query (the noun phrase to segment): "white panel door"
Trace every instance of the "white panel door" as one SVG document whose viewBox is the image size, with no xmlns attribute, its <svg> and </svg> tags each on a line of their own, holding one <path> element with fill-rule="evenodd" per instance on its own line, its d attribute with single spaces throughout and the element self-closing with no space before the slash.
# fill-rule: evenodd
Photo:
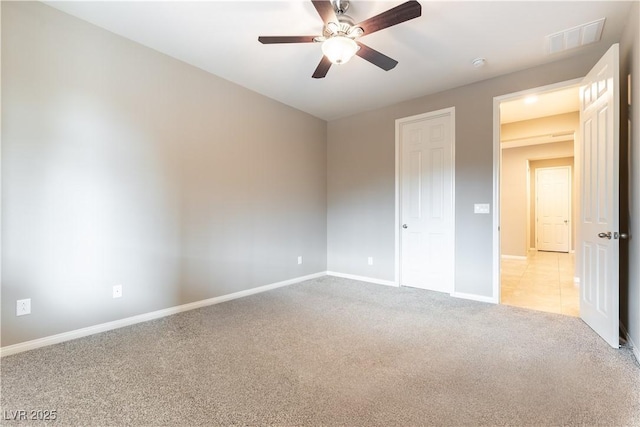
<svg viewBox="0 0 640 427">
<path fill-rule="evenodd" d="M 453 289 L 454 269 L 454 242 L 453 181 L 454 177 L 453 158 L 454 119 L 452 109 L 399 120 L 400 162 L 400 218 L 401 222 L 400 249 L 400 285 L 451 293 Z"/>
<path fill-rule="evenodd" d="M 613 347 L 619 347 L 619 214 L 619 61 L 618 45 L 614 44 L 585 78 L 580 89 L 581 107 L 580 115 L 582 139 L 580 154 L 581 178 L 580 249 L 578 253 L 581 270 L 580 317 Z"/>
<path fill-rule="evenodd" d="M 536 169 L 536 225 L 537 249 L 543 251 L 569 252 L 570 221 L 571 182 L 570 167 L 558 167 L 556 168 L 542 168 Z"/>
</svg>

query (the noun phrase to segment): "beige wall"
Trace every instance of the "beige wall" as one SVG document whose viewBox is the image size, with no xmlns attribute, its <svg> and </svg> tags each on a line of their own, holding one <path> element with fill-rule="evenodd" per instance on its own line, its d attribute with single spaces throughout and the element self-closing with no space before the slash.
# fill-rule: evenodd
<svg viewBox="0 0 640 427">
<path fill-rule="evenodd" d="M 526 256 L 528 249 L 535 247 L 535 205 L 527 200 L 527 195 L 535 196 L 535 177 L 533 168 L 530 168 L 530 192 L 527 186 L 527 161 L 574 157 L 573 141 L 560 142 L 512 148 L 502 150 L 501 191 L 501 254 L 508 256 Z M 568 131 L 577 133 L 579 128 L 579 112 L 564 114 L 505 124 L 501 125 L 501 140 L 519 139 Z M 550 161 L 549 165 L 574 164 L 566 158 L 564 162 L 556 160 Z M 575 236 L 575 220 L 572 220 L 572 236 Z M 572 202 L 572 212 L 576 212 L 574 195 Z M 573 237 L 571 247 L 575 247 Z M 528 217 L 527 207 L 531 208 Z"/>
<path fill-rule="evenodd" d="M 579 128 L 579 111 L 545 117 L 503 124 L 501 126 L 501 140 L 506 141 L 542 135 L 547 135 L 564 132 L 578 132 Z"/>
<path fill-rule="evenodd" d="M 529 161 L 530 176 L 529 174 L 530 192 L 529 204 L 530 208 L 529 215 L 529 237 L 528 248 L 538 247 L 535 242 L 536 230 L 535 216 L 536 208 L 536 169 L 567 166 L 571 168 L 571 219 L 571 235 L 570 250 L 574 252 L 575 248 L 576 225 L 577 223 L 576 217 L 577 209 L 576 210 L 577 193 L 575 183 L 575 178 L 574 157 L 559 158 L 544 160 Z"/>
<path fill-rule="evenodd" d="M 574 147 L 573 141 L 562 142 L 521 147 L 502 150 L 501 205 L 501 254 L 508 256 L 526 256 L 529 248 L 533 246 L 533 242 L 528 242 L 528 231 L 530 226 L 527 215 L 529 207 L 527 185 L 527 180 L 529 174 L 527 160 L 573 157 Z M 531 234 L 531 239 L 534 239 L 535 234 Z"/>
<path fill-rule="evenodd" d="M 4 346 L 277 282 L 326 270 L 326 122 L 318 119 L 36 2 L 2 2 L 2 333 Z M 32 315 L 15 317 L 16 299 L 32 298 Z M 112 285 L 123 284 L 123 298 L 112 299 Z M 305 257 L 303 265 L 296 264 L 298 255 Z"/>
</svg>

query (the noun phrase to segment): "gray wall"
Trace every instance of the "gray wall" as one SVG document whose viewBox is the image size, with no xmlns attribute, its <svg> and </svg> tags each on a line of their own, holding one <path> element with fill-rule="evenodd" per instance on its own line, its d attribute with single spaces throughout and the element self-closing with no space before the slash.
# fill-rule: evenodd
<svg viewBox="0 0 640 427">
<path fill-rule="evenodd" d="M 585 76 L 609 46 L 601 46 L 600 50 L 591 55 L 580 56 L 404 102 L 384 108 L 329 122 L 328 131 L 328 269 L 342 273 L 366 276 L 387 280 L 394 280 L 394 169 L 395 119 L 450 107 L 456 107 L 455 185 L 456 193 L 455 291 L 487 297 L 492 296 L 492 216 L 473 214 L 473 203 L 493 203 L 493 97 Z M 374 268 L 367 265 L 367 256 L 374 256 Z"/>
<path fill-rule="evenodd" d="M 325 122 L 38 3 L 2 2 L 2 309 L 2 347 L 21 342 L 326 270 L 326 126 Z M 16 299 L 32 299 L 32 315 L 15 317 Z M 112 285 L 123 284 L 124 298 L 112 299 Z M 297 265 L 297 255 L 304 255 L 304 265 Z"/>
<path fill-rule="evenodd" d="M 639 2 L 634 2 L 629 17 L 620 45 L 621 61 L 621 166 L 627 179 L 621 181 L 621 231 L 626 224 L 628 230 L 631 234 L 631 240 L 621 242 L 621 252 L 623 263 L 620 274 L 621 280 L 621 319 L 636 347 L 636 356 L 640 355 L 640 300 L 640 114 L 640 6 Z M 627 75 L 631 75 L 632 99 L 631 113 L 627 105 Z M 631 121 L 631 138 L 628 138 L 628 121 Z"/>
</svg>

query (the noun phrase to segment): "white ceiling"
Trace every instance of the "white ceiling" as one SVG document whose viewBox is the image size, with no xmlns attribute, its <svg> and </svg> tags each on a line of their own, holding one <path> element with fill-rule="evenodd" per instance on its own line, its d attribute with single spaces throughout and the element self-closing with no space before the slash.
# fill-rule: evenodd
<svg viewBox="0 0 640 427">
<path fill-rule="evenodd" d="M 311 43 L 299 44 L 261 45 L 256 39 L 261 35 L 316 35 L 322 32 L 322 22 L 310 1 L 237 1 L 186 1 L 46 2 L 51 6 L 267 96 L 326 120 L 330 120 L 373 109 L 583 53 L 590 49 L 600 49 L 619 41 L 632 2 L 602 1 L 490 1 L 420 1 L 423 11 L 421 17 L 364 37 L 360 41 L 400 62 L 395 69 L 385 72 L 358 57 L 341 66 L 333 65 L 325 79 L 310 78 L 322 55 L 320 45 Z M 545 36 L 605 17 L 606 21 L 601 42 L 553 55 L 545 54 Z M 404 1 L 352 1 L 348 14 L 358 22 L 398 5 Z M 486 57 L 487 65 L 479 69 L 472 68 L 471 61 L 478 57 Z"/>
<path fill-rule="evenodd" d="M 580 104 L 579 95 L 579 86 L 575 86 L 554 91 L 533 95 L 527 95 L 511 101 L 502 102 L 500 105 L 500 120 L 502 124 L 561 114 L 579 111 Z M 535 99 L 534 103 L 527 101 Z"/>
</svg>

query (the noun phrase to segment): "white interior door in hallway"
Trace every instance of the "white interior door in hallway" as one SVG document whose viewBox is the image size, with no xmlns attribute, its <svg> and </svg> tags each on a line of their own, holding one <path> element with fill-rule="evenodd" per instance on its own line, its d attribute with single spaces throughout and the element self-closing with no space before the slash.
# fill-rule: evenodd
<svg viewBox="0 0 640 427">
<path fill-rule="evenodd" d="M 580 241 L 577 257 L 580 267 L 581 290 L 580 307 L 581 318 L 614 348 L 619 348 L 619 148 L 619 45 L 614 44 L 584 79 L 580 89 L 580 120 L 582 139 L 579 152 L 581 172 Z"/>
<path fill-rule="evenodd" d="M 399 257 L 398 261 L 399 275 L 398 281 L 401 286 L 408 286 L 450 293 L 454 291 L 454 132 L 455 110 L 451 108 L 417 116 L 396 120 L 396 145 L 398 160 L 399 195 L 397 204 L 399 223 Z"/>
<path fill-rule="evenodd" d="M 571 185 L 571 167 L 554 167 L 552 168 L 540 168 L 535 170 L 536 184 L 536 237 L 537 249 L 541 251 L 566 252 L 570 251 Z"/>
</svg>

